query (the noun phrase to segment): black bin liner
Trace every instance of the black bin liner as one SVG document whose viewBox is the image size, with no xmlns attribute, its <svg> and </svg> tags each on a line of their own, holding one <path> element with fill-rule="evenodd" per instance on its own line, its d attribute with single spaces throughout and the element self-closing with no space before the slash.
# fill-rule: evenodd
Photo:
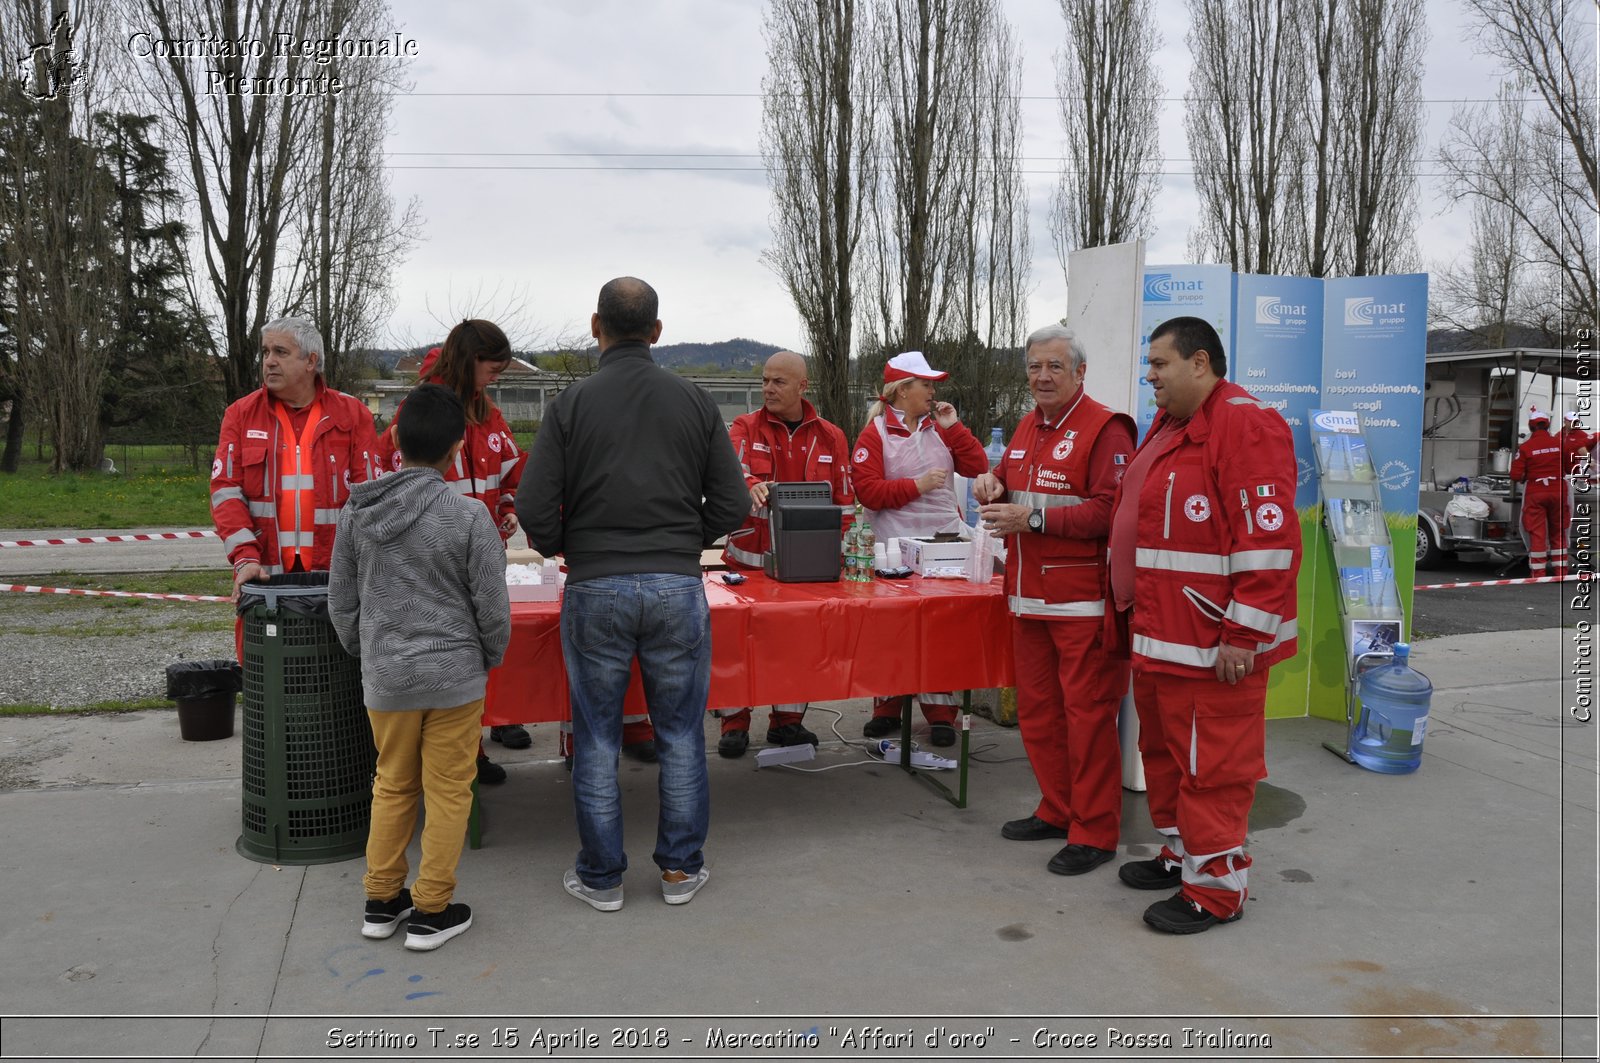
<svg viewBox="0 0 1600 1063">
<path fill-rule="evenodd" d="M 318 571 L 283 573 L 245 583 L 239 589 L 236 614 L 243 617 L 256 606 L 264 604 L 271 608 L 284 610 L 298 616 L 326 620 L 329 615 L 326 589 L 329 577 L 328 571 Z"/>
<path fill-rule="evenodd" d="M 178 700 L 209 697 L 219 694 L 232 694 L 242 690 L 243 682 L 241 664 L 231 659 L 180 661 L 168 665 L 166 669 L 166 698 Z"/>
</svg>

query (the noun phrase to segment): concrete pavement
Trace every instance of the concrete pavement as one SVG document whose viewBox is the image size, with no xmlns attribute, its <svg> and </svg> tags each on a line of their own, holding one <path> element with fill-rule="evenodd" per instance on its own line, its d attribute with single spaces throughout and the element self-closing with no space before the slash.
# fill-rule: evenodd
<svg viewBox="0 0 1600 1063">
<path fill-rule="evenodd" d="M 1251 897 L 1244 920 L 1183 940 L 1153 933 L 1138 918 L 1154 896 L 1122 887 L 1112 864 L 1076 879 L 1043 870 L 1058 844 L 1003 841 L 999 823 L 1032 810 L 1037 795 L 1016 732 L 975 718 L 970 808 L 959 810 L 896 769 L 873 763 L 825 731 L 828 713 L 814 710 L 807 722 L 826 737 L 813 775 L 710 756 L 713 804 L 709 883 L 689 906 L 664 905 L 649 854 L 655 814 L 655 768 L 622 762 L 631 861 L 622 911 L 597 914 L 559 887 L 576 849 L 568 777 L 554 753 L 555 727 L 538 726 L 534 750 L 491 753 L 509 767 L 509 783 L 486 791 L 487 845 L 463 857 L 458 897 L 475 907 L 474 928 L 430 954 L 360 937 L 361 861 L 279 868 L 239 857 L 239 740 L 182 743 L 173 713 L 0 719 L 0 877 L 8 904 L 0 929 L 0 1058 L 550 1058 L 676 1057 L 1195 1058 L 1595 1058 L 1596 729 L 1569 716 L 1571 629 L 1427 639 L 1413 657 L 1437 688 L 1420 771 L 1385 777 L 1348 765 L 1320 747 L 1344 728 L 1318 719 L 1269 722 L 1269 771 L 1252 816 Z M 1125 793 L 1122 860 L 1155 854 L 1141 795 Z M 841 702 L 843 736 L 857 738 L 866 703 Z"/>
</svg>

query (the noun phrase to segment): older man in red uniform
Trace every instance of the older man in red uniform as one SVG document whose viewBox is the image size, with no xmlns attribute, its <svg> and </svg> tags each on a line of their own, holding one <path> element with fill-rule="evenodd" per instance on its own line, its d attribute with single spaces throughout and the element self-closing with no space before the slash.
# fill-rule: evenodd
<svg viewBox="0 0 1600 1063">
<path fill-rule="evenodd" d="M 1528 542 L 1530 574 L 1537 577 L 1545 575 L 1564 576 L 1566 567 L 1566 528 L 1569 518 L 1564 474 L 1567 468 L 1561 442 L 1549 432 L 1550 415 L 1534 406 L 1528 416 L 1530 435 L 1520 446 L 1511 466 L 1510 477 L 1513 481 L 1526 483 L 1520 521 Z"/>
<path fill-rule="evenodd" d="M 767 498 L 770 483 L 804 481 L 830 483 L 833 501 L 844 507 L 854 503 L 849 481 L 850 450 L 843 430 L 821 418 L 804 395 L 809 383 L 804 359 L 794 352 L 778 351 L 766 361 L 763 372 L 763 408 L 737 418 L 728 432 L 750 492 L 751 512 L 742 527 L 728 536 L 723 558 L 732 566 L 762 569 L 764 553 L 771 547 Z M 807 703 L 772 705 L 766 739 L 772 745 L 818 744 L 817 736 L 802 724 Z M 718 755 L 729 758 L 741 757 L 748 747 L 751 708 L 716 710 L 722 718 Z"/>
<path fill-rule="evenodd" d="M 986 527 L 1007 541 L 1006 585 L 1012 621 L 1019 729 L 1042 796 L 1034 814 L 1003 824 L 1002 835 L 1010 840 L 1070 839 L 1046 867 L 1065 876 L 1085 873 L 1114 857 L 1120 834 L 1121 764 L 1116 723 L 1119 704 L 1128 687 L 1128 663 L 1108 657 L 1102 645 L 1106 544 L 1115 489 L 1135 448 L 1133 419 L 1088 397 L 1083 388 L 1086 369 L 1085 349 L 1071 330 L 1056 324 L 1032 333 L 1025 348 L 1027 380 L 1038 406 L 1023 419 L 996 468 L 975 478 L 974 489 Z"/>
<path fill-rule="evenodd" d="M 268 323 L 261 332 L 263 388 L 232 403 L 225 412 L 211 476 L 211 507 L 215 527 L 234 570 L 235 589 L 245 582 L 281 572 L 325 570 L 329 567 L 338 512 L 348 498 L 350 484 L 375 476 L 376 442 L 371 412 L 357 399 L 328 387 L 322 377 L 323 340 L 311 321 L 287 317 Z"/>
<path fill-rule="evenodd" d="M 1150 334 L 1147 372 L 1158 414 L 1122 480 L 1113 512 L 1110 542 L 1111 636 L 1130 645 L 1150 815 L 1165 844 L 1157 857 L 1120 866 L 1119 878 L 1133 889 L 1179 889 L 1145 911 L 1144 922 L 1163 932 L 1187 935 L 1242 916 L 1251 859 L 1243 850 L 1256 783 L 1266 777 L 1264 717 L 1268 666 L 1296 654 L 1296 586 L 1302 540 L 1294 502 L 1297 471 L 1290 428 L 1278 412 L 1226 379 L 1225 353 L 1214 329 L 1200 318 L 1184 317 L 1166 321 Z"/>
</svg>

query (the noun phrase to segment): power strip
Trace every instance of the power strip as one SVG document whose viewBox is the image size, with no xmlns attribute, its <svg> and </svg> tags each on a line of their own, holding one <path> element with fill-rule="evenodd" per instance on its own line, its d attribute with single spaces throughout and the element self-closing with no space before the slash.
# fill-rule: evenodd
<svg viewBox="0 0 1600 1063">
<path fill-rule="evenodd" d="M 807 742 L 794 745 L 763 748 L 756 753 L 755 758 L 757 768 L 793 763 L 807 762 L 815 758 L 816 748 Z"/>
</svg>

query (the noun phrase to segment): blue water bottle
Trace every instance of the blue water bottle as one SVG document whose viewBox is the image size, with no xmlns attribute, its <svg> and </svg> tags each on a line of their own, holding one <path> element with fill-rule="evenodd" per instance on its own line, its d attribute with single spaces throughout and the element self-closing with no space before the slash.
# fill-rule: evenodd
<svg viewBox="0 0 1600 1063">
<path fill-rule="evenodd" d="M 1005 448 L 1002 429 L 994 426 L 991 430 L 991 441 L 985 449 L 988 465 L 988 470 L 992 471 L 1004 456 Z M 966 503 L 966 523 L 975 526 L 978 518 L 978 510 L 981 504 L 972 490 L 969 482 Z"/>
<path fill-rule="evenodd" d="M 1360 673 L 1358 688 L 1361 706 L 1349 752 L 1357 764 L 1373 771 L 1392 774 L 1409 773 L 1419 768 L 1433 687 L 1427 677 L 1408 666 L 1409 646 L 1400 642 L 1393 647 L 1393 663 Z"/>
</svg>

